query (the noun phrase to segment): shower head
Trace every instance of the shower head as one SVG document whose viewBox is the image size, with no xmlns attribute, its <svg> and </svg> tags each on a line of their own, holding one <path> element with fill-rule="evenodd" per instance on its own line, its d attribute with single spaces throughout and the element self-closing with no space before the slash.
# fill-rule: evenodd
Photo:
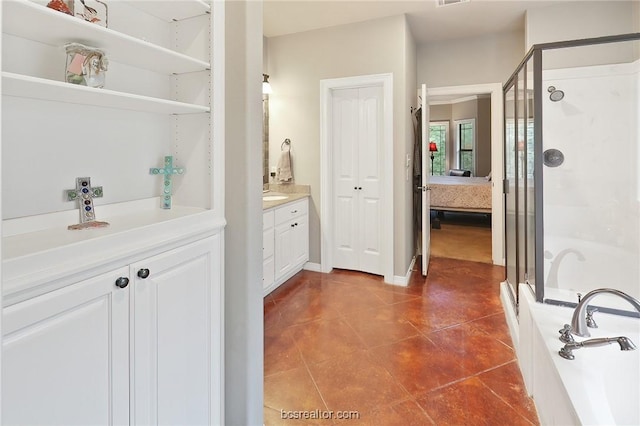
<svg viewBox="0 0 640 426">
<path fill-rule="evenodd" d="M 549 97 L 551 101 L 556 102 L 561 101 L 564 97 L 564 92 L 561 90 L 556 89 L 555 86 L 549 86 L 548 88 L 548 92 L 551 93 Z"/>
</svg>

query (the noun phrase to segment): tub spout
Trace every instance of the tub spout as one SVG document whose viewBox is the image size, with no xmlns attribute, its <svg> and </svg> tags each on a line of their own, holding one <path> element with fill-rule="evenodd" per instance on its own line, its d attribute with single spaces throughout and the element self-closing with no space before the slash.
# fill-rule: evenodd
<svg viewBox="0 0 640 426">
<path fill-rule="evenodd" d="M 593 290 L 586 294 L 580 301 L 574 310 L 571 323 L 572 333 L 579 336 L 586 337 L 590 337 L 590 333 L 587 326 L 586 312 L 589 302 L 597 295 L 603 293 L 615 295 L 629 302 L 640 313 L 640 301 L 629 295 L 619 290 L 607 288 L 602 288 Z"/>
<path fill-rule="evenodd" d="M 564 347 L 560 349 L 559 353 L 563 358 L 571 360 L 576 359 L 572 352 L 577 349 L 589 347 L 595 347 L 608 345 L 614 343 L 618 343 L 622 351 L 636 350 L 636 345 L 628 337 L 620 336 L 621 337 L 607 338 L 596 338 L 578 342 L 572 342 L 566 343 Z"/>
</svg>

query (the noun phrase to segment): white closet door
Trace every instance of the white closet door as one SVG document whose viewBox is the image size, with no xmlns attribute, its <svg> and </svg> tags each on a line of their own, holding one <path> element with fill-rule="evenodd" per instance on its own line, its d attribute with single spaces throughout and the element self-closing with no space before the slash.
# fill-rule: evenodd
<svg viewBox="0 0 640 426">
<path fill-rule="evenodd" d="M 334 90 L 332 98 L 332 129 L 334 184 L 334 240 L 333 267 L 356 270 L 382 275 L 382 205 L 381 201 L 382 187 L 382 127 L 383 99 L 382 86 Z"/>
<path fill-rule="evenodd" d="M 358 219 L 358 166 L 359 114 L 359 104 L 358 89 L 341 89 L 333 91 L 332 102 L 332 124 L 334 191 L 334 267 L 348 269 L 358 269 L 358 253 L 359 237 L 357 231 Z"/>
<path fill-rule="evenodd" d="M 381 156 L 383 99 L 382 86 L 359 88 L 359 133 L 358 168 L 359 174 L 358 197 L 359 257 L 359 270 L 375 274 L 382 275 L 382 237 L 381 233 L 382 225 L 382 205 L 381 201 L 382 187 L 382 173 L 383 165 Z"/>
</svg>

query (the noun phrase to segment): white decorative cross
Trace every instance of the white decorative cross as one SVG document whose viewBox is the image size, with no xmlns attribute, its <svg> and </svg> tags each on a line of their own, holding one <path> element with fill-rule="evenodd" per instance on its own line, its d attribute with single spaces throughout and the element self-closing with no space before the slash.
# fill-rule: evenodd
<svg viewBox="0 0 640 426">
<path fill-rule="evenodd" d="M 102 187 L 92 187 L 90 181 L 90 177 L 80 177 L 76 179 L 76 189 L 66 190 L 67 200 L 70 201 L 77 201 L 80 212 L 80 225 L 92 223 L 92 226 L 82 226 L 78 227 L 74 225 L 69 229 L 77 229 L 90 227 L 103 226 L 104 222 L 95 222 L 95 214 L 93 202 L 93 198 L 99 198 L 103 196 L 103 191 Z"/>
<path fill-rule="evenodd" d="M 165 163 L 163 168 L 150 168 L 150 173 L 155 175 L 160 174 L 164 176 L 163 189 L 163 194 L 162 209 L 171 209 L 172 195 L 172 181 L 171 176 L 174 174 L 183 174 L 185 171 L 185 169 L 180 167 L 173 167 L 173 156 L 165 156 Z"/>
</svg>

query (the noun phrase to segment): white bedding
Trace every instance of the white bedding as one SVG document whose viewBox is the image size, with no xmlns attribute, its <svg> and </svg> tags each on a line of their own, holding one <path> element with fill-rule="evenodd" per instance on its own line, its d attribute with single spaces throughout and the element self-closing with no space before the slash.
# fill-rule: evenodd
<svg viewBox="0 0 640 426">
<path fill-rule="evenodd" d="M 431 207 L 435 209 L 444 210 L 450 209 L 454 210 L 490 212 L 492 203 L 491 190 L 491 182 L 484 177 L 435 176 L 430 176 L 429 183 L 431 190 Z"/>
</svg>

